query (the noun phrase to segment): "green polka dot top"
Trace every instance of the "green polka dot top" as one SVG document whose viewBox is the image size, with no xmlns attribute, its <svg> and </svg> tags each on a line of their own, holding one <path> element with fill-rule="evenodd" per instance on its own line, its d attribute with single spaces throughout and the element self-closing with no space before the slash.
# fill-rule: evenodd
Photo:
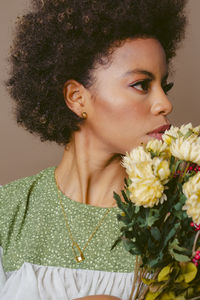
<svg viewBox="0 0 200 300">
<path fill-rule="evenodd" d="M 14 181 L 0 188 L 0 245 L 3 249 L 3 267 L 6 272 L 17 270 L 26 262 L 44 266 L 53 266 L 74 269 L 78 269 L 99 270 L 111 272 L 133 272 L 135 260 L 135 257 L 125 250 L 120 242 L 112 251 L 111 249 L 112 245 L 120 234 L 120 225 L 117 219 L 117 215 L 121 211 L 116 207 L 112 207 L 103 222 L 89 243 L 84 252 L 85 259 L 81 262 L 76 261 L 72 247 L 72 243 L 67 229 L 63 212 L 60 205 L 54 175 L 55 167 L 50 167 L 35 175 Z M 72 234 L 75 240 L 82 249 L 99 222 L 101 218 L 105 215 L 107 208 L 97 207 L 80 203 L 70 199 L 62 193 L 60 193 L 64 210 L 67 216 Z"/>
</svg>

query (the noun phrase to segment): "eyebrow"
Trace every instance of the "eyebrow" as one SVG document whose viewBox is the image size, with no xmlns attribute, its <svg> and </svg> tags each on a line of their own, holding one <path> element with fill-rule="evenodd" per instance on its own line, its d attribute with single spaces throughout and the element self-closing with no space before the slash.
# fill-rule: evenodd
<svg viewBox="0 0 200 300">
<path fill-rule="evenodd" d="M 155 75 L 153 73 L 146 70 L 138 69 L 133 69 L 135 70 L 131 70 L 126 72 L 121 76 L 123 77 L 127 76 L 131 74 L 141 74 L 149 76 L 152 80 L 155 80 Z M 166 80 L 167 79 L 169 74 L 168 73 L 168 72 L 163 76 L 162 81 L 162 82 Z"/>
</svg>

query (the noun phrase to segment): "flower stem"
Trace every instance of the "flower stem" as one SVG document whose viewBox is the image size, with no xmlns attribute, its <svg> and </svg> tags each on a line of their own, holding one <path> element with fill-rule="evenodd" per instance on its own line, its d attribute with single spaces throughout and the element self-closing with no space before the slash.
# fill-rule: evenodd
<svg viewBox="0 0 200 300">
<path fill-rule="evenodd" d="M 180 177 L 180 182 L 182 182 L 184 178 L 184 177 L 187 172 L 189 168 L 191 163 L 189 162 L 187 162 L 183 175 Z"/>
<path fill-rule="evenodd" d="M 196 246 L 198 239 L 200 235 L 200 230 L 199 230 L 196 235 L 195 238 L 192 250 L 192 255 L 195 256 L 195 251 L 196 253 L 195 249 L 196 251 Z"/>
<path fill-rule="evenodd" d="M 146 299 L 144 298 L 149 289 L 149 286 L 146 286 L 143 291 L 139 299 L 140 300 Z M 156 271 L 153 276 L 152 279 L 156 279 L 157 276 L 160 271 L 160 269 Z"/>
<path fill-rule="evenodd" d="M 134 279 L 132 288 L 131 293 L 129 300 L 135 300 L 137 296 L 136 294 L 133 299 L 132 299 L 134 291 L 136 286 L 136 282 L 138 277 L 140 265 L 139 258 L 139 256 L 136 256 L 135 270 L 134 273 Z"/>
</svg>

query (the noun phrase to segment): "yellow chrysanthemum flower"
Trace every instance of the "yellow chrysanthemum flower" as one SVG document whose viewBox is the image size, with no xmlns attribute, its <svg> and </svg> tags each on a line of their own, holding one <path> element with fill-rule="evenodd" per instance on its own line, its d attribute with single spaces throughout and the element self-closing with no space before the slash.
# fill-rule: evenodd
<svg viewBox="0 0 200 300">
<path fill-rule="evenodd" d="M 190 177 L 190 179 L 185 183 L 184 183 L 183 187 L 183 191 L 186 197 L 188 198 L 194 193 L 198 192 L 200 189 L 200 172 L 199 172 L 194 175 L 195 176 Z"/>
<path fill-rule="evenodd" d="M 153 165 L 154 175 L 159 178 L 163 185 L 167 183 L 169 179 L 170 173 L 169 161 L 165 160 L 162 159 L 158 157 L 154 157 L 153 160 Z"/>
<path fill-rule="evenodd" d="M 187 199 L 183 209 L 187 211 L 188 216 L 191 217 L 196 224 L 200 224 L 200 173 L 197 173 L 197 174 L 190 178 L 188 182 L 186 182 L 183 186 L 183 192 L 185 195 Z"/>
<path fill-rule="evenodd" d="M 191 123 L 187 123 L 189 124 L 183 125 L 181 126 L 179 130 L 181 133 L 182 134 L 185 136 L 188 132 L 189 131 L 194 132 L 192 133 L 198 136 L 200 133 L 200 126 L 194 127 L 193 127 Z"/>
<path fill-rule="evenodd" d="M 171 155 L 169 147 L 166 143 L 160 140 L 156 139 L 152 139 L 147 143 L 146 148 L 147 151 L 152 152 L 155 154 L 153 155 L 159 156 L 166 159 L 171 157 Z"/>
<path fill-rule="evenodd" d="M 147 178 L 135 179 L 128 188 L 128 189 L 130 193 L 130 200 L 138 206 L 151 207 L 158 204 L 160 201 L 162 204 L 165 199 L 166 201 L 166 196 L 167 195 L 163 194 L 164 188 L 162 184 L 160 182 L 156 177 L 151 177 Z"/>
<path fill-rule="evenodd" d="M 198 135 L 200 135 L 200 126 L 195 126 L 197 127 L 193 128 L 193 132 Z"/>
<path fill-rule="evenodd" d="M 140 146 L 132 150 L 129 155 L 127 152 L 125 157 L 124 155 L 122 162 L 122 166 L 125 167 L 130 180 L 131 180 L 131 184 L 129 184 L 128 188 L 130 192 L 130 198 L 135 204 L 140 206 L 151 207 L 165 200 L 167 196 L 163 195 L 164 187 L 159 178 L 163 180 L 167 178 L 168 174 L 168 168 L 166 164 L 162 159 L 158 158 L 158 160 L 151 158 L 151 154 L 148 152 L 146 152 L 144 148 Z"/>
<path fill-rule="evenodd" d="M 177 127 L 171 126 L 169 130 L 166 130 L 162 136 L 162 140 L 168 145 L 170 145 L 174 139 L 175 140 L 177 137 L 178 139 L 178 134 L 179 128 Z"/>
<path fill-rule="evenodd" d="M 191 123 L 187 123 L 189 124 L 184 125 L 186 124 L 181 125 L 180 129 L 178 130 L 182 133 L 181 134 L 185 136 L 188 132 L 188 130 L 193 130 L 193 127 Z"/>
<path fill-rule="evenodd" d="M 150 153 L 146 152 L 144 148 L 142 146 L 138 146 L 140 147 L 135 148 L 131 151 L 129 156 L 131 160 L 131 161 L 136 163 L 149 161 L 149 162 L 151 161 L 151 157 Z"/>
<path fill-rule="evenodd" d="M 149 177 L 153 176 L 152 163 L 153 162 L 141 162 L 139 163 L 134 163 L 126 169 L 127 173 L 128 174 L 130 179 L 138 178 Z"/>
<path fill-rule="evenodd" d="M 152 161 L 150 153 L 146 152 L 145 152 L 144 148 L 140 146 L 140 147 L 134 149 L 129 153 L 131 154 L 126 153 L 126 156 L 123 157 L 122 163 L 121 163 L 124 168 L 126 168 L 126 171 L 130 178 L 130 179 L 135 178 L 140 178 L 153 175 L 152 165 Z"/>
<path fill-rule="evenodd" d="M 195 163 L 200 164 L 200 138 L 196 135 L 192 134 L 189 138 L 185 139 L 184 137 L 180 137 L 173 141 L 172 142 L 170 146 L 170 150 L 172 154 L 172 155 L 181 160 L 189 161 Z"/>
<path fill-rule="evenodd" d="M 185 124 L 180 127 L 181 128 L 172 126 L 171 127 L 169 130 L 166 130 L 162 137 L 163 140 L 166 144 L 171 145 L 172 142 L 177 139 L 181 137 L 186 137 L 186 135 L 191 133 L 197 137 L 200 133 L 200 126 L 194 127 L 194 129 L 191 123 L 189 123 L 187 124 L 185 126 Z"/>
</svg>

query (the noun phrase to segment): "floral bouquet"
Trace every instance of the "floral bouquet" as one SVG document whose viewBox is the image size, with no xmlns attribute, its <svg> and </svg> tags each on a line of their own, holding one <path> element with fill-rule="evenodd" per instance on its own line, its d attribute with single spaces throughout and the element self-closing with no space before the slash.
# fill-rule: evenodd
<svg viewBox="0 0 200 300">
<path fill-rule="evenodd" d="M 124 179 L 125 185 L 122 191 L 123 200 L 114 191 L 114 197 L 122 213 L 118 216 L 118 220 L 124 223 L 121 229 L 121 235 L 114 244 L 113 248 L 121 241 L 127 251 L 136 256 L 136 261 L 133 287 L 130 299 L 162 300 L 173 299 L 181 300 L 188 299 L 200 299 L 200 180 L 200 130 L 200 126 L 193 128 L 191 123 L 179 127 L 172 127 L 163 134 L 162 140 L 154 139 L 150 140 L 146 146 L 140 146 L 125 155 L 122 160 L 122 166 L 126 168 L 128 177 Z"/>
</svg>

